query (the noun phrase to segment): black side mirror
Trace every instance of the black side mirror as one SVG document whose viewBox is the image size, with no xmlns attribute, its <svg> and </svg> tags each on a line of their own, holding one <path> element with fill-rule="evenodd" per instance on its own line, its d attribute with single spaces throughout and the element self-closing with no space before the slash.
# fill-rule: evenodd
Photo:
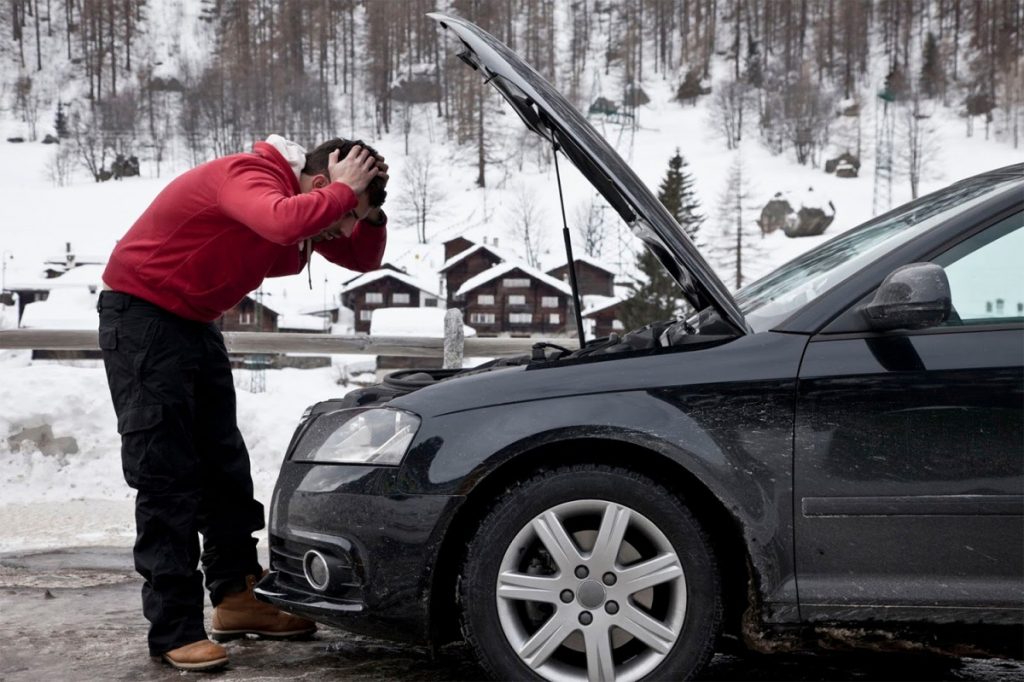
<svg viewBox="0 0 1024 682">
<path fill-rule="evenodd" d="M 921 329 L 939 325 L 948 318 L 952 308 L 951 294 L 946 273 L 941 266 L 931 263 L 913 263 L 898 268 L 888 275 L 878 289 L 872 301 L 861 309 L 871 328 L 876 331 L 885 331 L 897 329 Z"/>
</svg>

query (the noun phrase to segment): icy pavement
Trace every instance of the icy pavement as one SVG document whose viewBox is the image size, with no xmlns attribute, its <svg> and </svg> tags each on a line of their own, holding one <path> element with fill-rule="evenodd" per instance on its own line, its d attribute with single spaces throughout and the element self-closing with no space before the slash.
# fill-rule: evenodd
<svg viewBox="0 0 1024 682">
<path fill-rule="evenodd" d="M 0 554 L 0 681 L 53 679 L 68 680 L 172 680 L 187 676 L 149 658 L 145 644 L 146 623 L 141 613 L 138 576 L 132 572 L 130 550 L 122 547 L 89 547 L 83 548 Z M 232 663 L 227 670 L 210 677 L 227 680 L 476 680 L 484 676 L 465 646 L 448 646 L 432 658 L 428 651 L 350 635 L 325 626 L 311 641 L 275 642 L 251 639 L 227 643 Z M 1024 681 L 1024 662 L 1001 660 L 943 659 L 871 654 L 811 654 L 795 656 L 749 657 L 717 655 L 703 677 L 710 680 L 993 680 L 999 682 Z"/>
</svg>

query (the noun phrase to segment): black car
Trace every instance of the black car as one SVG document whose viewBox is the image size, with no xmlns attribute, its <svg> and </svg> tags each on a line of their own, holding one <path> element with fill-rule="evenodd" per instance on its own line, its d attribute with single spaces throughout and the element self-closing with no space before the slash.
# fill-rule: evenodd
<svg viewBox="0 0 1024 682">
<path fill-rule="evenodd" d="M 270 508 L 270 572 L 257 588 L 260 597 L 295 613 L 357 632 L 434 644 L 464 637 L 494 677 L 598 680 L 677 679 L 695 676 L 718 646 L 740 643 L 760 651 L 792 650 L 818 644 L 1020 654 L 1024 596 L 1024 164 L 966 179 L 845 232 L 731 296 L 661 204 L 567 101 L 504 45 L 465 20 L 431 15 L 463 43 L 462 59 L 502 94 L 527 125 L 579 168 L 672 274 L 695 314 L 587 343 L 576 351 L 538 344 L 531 357 L 508 359 L 467 371 L 399 372 L 383 384 L 309 407 L 288 449 Z"/>
</svg>

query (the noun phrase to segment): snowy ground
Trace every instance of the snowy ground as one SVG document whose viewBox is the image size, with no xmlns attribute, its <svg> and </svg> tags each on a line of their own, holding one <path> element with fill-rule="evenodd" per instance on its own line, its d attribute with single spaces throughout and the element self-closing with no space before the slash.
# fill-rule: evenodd
<svg viewBox="0 0 1024 682">
<path fill-rule="evenodd" d="M 73 365 L 46 363 L 31 364 L 9 351 L 0 361 L 0 551 L 63 546 L 131 544 L 134 538 L 133 491 L 124 483 L 120 466 L 120 440 L 102 366 L 94 362 L 78 362 Z M 304 407 L 318 400 L 343 395 L 348 389 L 335 383 L 338 371 L 335 367 L 310 370 L 288 369 L 266 372 L 267 392 L 256 394 L 249 392 L 249 373 L 245 370 L 235 372 L 239 425 L 250 452 L 256 497 L 267 506 L 285 449 Z M 50 423 L 54 437 L 73 436 L 80 452 L 64 455 L 45 455 L 30 442 L 12 450 L 8 438 L 26 428 Z"/>
</svg>

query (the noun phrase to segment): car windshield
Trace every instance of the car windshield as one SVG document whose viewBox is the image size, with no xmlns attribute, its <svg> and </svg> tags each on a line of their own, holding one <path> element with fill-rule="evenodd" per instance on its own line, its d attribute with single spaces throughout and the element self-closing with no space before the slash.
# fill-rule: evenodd
<svg viewBox="0 0 1024 682">
<path fill-rule="evenodd" d="M 750 325 L 756 333 L 773 328 L 806 304 L 840 283 L 878 257 L 907 242 L 953 216 L 978 204 L 1011 186 L 1020 183 L 1020 179 L 1003 176 L 974 178 L 957 184 L 940 192 L 921 198 L 849 231 L 806 253 L 740 290 L 735 298 Z"/>
</svg>

